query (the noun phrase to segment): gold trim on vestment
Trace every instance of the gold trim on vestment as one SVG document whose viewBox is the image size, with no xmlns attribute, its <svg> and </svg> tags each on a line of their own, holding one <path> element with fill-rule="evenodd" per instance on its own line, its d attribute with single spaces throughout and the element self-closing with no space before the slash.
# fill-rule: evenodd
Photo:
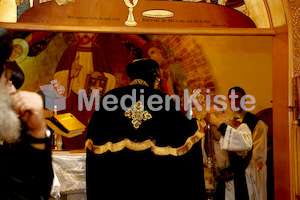
<svg viewBox="0 0 300 200">
<path fill-rule="evenodd" d="M 88 139 L 85 144 L 85 148 L 87 148 L 94 152 L 96 154 L 102 154 L 107 152 L 108 151 L 113 152 L 117 152 L 122 150 L 125 148 L 127 148 L 134 151 L 142 151 L 147 149 L 151 149 L 154 154 L 161 156 L 171 155 L 176 156 L 180 156 L 185 154 L 191 149 L 193 145 L 199 141 L 205 135 L 202 131 L 201 133 L 198 129 L 194 135 L 188 138 L 183 146 L 176 148 L 174 148 L 169 146 L 163 147 L 157 147 L 153 141 L 149 139 L 145 141 L 141 142 L 133 142 L 130 140 L 126 138 L 125 139 L 121 141 L 116 143 L 108 142 L 106 144 L 102 145 L 94 145 L 92 140 Z"/>
<path fill-rule="evenodd" d="M 136 84 L 143 85 L 149 87 L 149 85 L 145 80 L 141 79 L 135 79 L 129 84 L 132 85 L 138 85 Z"/>
</svg>

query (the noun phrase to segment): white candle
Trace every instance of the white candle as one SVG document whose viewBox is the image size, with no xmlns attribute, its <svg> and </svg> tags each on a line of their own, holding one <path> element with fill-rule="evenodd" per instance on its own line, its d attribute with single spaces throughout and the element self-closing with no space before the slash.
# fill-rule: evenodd
<svg viewBox="0 0 300 200">
<path fill-rule="evenodd" d="M 58 106 L 54 105 L 54 116 L 58 115 L 57 114 L 57 107 Z"/>
</svg>

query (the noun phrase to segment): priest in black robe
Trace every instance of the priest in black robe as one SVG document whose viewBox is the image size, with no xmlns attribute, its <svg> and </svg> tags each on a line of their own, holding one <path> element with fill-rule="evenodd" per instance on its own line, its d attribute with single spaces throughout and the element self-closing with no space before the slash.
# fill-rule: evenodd
<svg viewBox="0 0 300 200">
<path fill-rule="evenodd" d="M 114 89 L 106 93 L 100 103 L 99 111 L 95 111 L 89 123 L 86 142 L 87 152 L 87 196 L 89 200 L 93 199 L 108 198 L 117 199 L 121 197 L 133 199 L 144 199 L 148 198 L 163 199 L 183 198 L 188 199 L 205 199 L 205 193 L 203 169 L 203 162 L 200 141 L 204 134 L 201 127 L 196 119 L 189 120 L 176 106 L 175 102 L 166 94 L 157 89 L 159 81 L 159 65 L 152 59 L 139 59 L 134 61 L 127 66 L 126 71 L 132 81 L 130 85 Z"/>
</svg>

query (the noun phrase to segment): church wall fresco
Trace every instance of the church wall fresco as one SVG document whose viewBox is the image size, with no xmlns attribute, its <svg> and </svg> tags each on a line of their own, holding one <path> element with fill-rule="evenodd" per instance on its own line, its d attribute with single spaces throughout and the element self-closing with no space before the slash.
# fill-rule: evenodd
<svg viewBox="0 0 300 200">
<path fill-rule="evenodd" d="M 126 67 L 133 59 L 147 57 L 155 60 L 160 64 L 163 91 L 171 95 L 175 94 L 183 99 L 183 91 L 187 88 L 191 94 L 195 89 L 201 89 L 202 94 L 213 97 L 218 94 L 226 95 L 229 88 L 235 85 L 243 86 L 246 91 L 255 91 L 259 89 L 260 93 L 252 94 L 258 97 L 266 97 L 257 100 L 260 104 L 255 112 L 265 108 L 272 107 L 272 92 L 260 89 L 263 80 L 257 74 L 271 74 L 271 38 L 269 30 L 263 33 L 262 39 L 256 40 L 256 36 L 238 37 L 214 36 L 210 37 L 189 35 L 205 29 L 223 30 L 227 28 L 240 28 L 246 31 L 255 31 L 262 27 L 269 28 L 268 21 L 264 20 L 263 24 L 255 20 L 255 12 L 249 12 L 247 0 L 221 2 L 219 1 L 192 2 L 170 1 L 127 0 L 121 1 L 111 0 L 108 7 L 107 1 L 91 0 L 87 3 L 83 0 L 58 0 L 54 1 L 40 0 L 17 1 L 15 5 L 8 5 L 9 1 L 0 0 L 0 11 L 6 7 L 9 12 L 0 15 L 0 22 L 17 22 L 12 24 L 3 24 L 15 26 L 9 31 L 14 38 L 23 39 L 29 46 L 23 48 L 23 55 L 27 47 L 28 54 L 21 60 L 17 58 L 15 60 L 25 73 L 25 82 L 21 90 L 27 90 L 42 93 L 41 87 L 51 84 L 58 86 L 60 94 L 66 99 L 66 109 L 58 110 L 59 113 L 70 112 L 76 116 L 83 124 L 87 125 L 92 112 L 79 112 L 77 105 L 78 90 L 84 88 L 90 96 L 91 88 L 99 89 L 102 95 L 113 88 L 128 85 L 130 81 L 125 72 Z M 80 138 L 72 139 L 71 143 L 75 144 L 77 140 L 82 142 L 77 148 L 83 148 L 84 134 Z M 269 83 L 266 88 L 271 87 L 272 79 L 269 75 L 264 81 Z M 176 31 L 185 31 L 186 35 L 175 35 Z M 235 43 L 244 44 L 246 48 L 236 47 Z M 263 52 L 255 53 L 256 49 L 263 49 Z M 17 31 L 26 29 L 30 27 L 29 32 Z M 21 49 L 15 45 L 16 52 Z M 64 144 L 68 146 L 68 141 L 64 140 Z M 163 32 L 165 35 L 156 35 Z"/>
<path fill-rule="evenodd" d="M 280 26 L 285 24 L 285 18 L 283 10 L 283 6 L 281 0 L 269 0 L 265 2 L 261 0 L 230 0 L 226 1 L 220 0 L 182 0 L 189 4 L 195 3 L 199 3 L 204 4 L 204 3 L 217 5 L 226 7 L 234 9 L 238 11 L 251 18 L 255 23 L 258 28 L 268 28 L 272 27 L 268 18 L 268 14 L 272 14 L 274 26 Z M 17 0 L 19 1 L 2 0 L 0 3 L 0 11 L 5 11 L 5 15 L 4 14 L 0 15 L 0 21 L 5 22 L 16 22 L 23 13 L 32 7 L 52 1 L 56 5 L 61 7 L 68 6 L 68 4 L 72 4 L 76 3 L 76 0 L 23 0 L 25 1 Z M 136 7 L 144 1 L 167 1 L 165 0 L 138 0 Z M 172 0 L 176 3 L 177 0 Z"/>
<path fill-rule="evenodd" d="M 18 6 L 8 1 L 0 1 L 0 11 L 5 9 L 10 12 L 1 12 L 0 17 L 0 22 L 34 23 L 39 24 L 73 26 L 99 26 L 103 28 L 113 27 L 116 28 L 125 27 L 144 28 L 154 27 L 157 28 L 175 28 L 179 27 L 186 28 L 256 28 L 255 23 L 247 16 L 248 11 L 243 0 L 235 1 L 224 1 L 224 6 L 213 1 L 209 3 L 201 2 L 165 1 L 129 0 L 124 0 L 124 2 L 116 0 L 111 0 L 108 6 L 106 1 L 102 1 L 90 0 L 88 4 L 83 0 L 69 1 L 62 3 L 59 1 L 49 1 L 45 2 L 37 1 L 25 1 L 19 1 Z M 238 12 L 237 8 L 240 8 Z"/>
<path fill-rule="evenodd" d="M 134 59 L 138 58 L 147 57 L 157 60 L 161 68 L 161 74 L 165 86 L 164 91 L 171 95 L 181 93 L 187 88 L 191 92 L 195 89 L 201 89 L 204 95 L 208 88 L 212 97 L 217 94 L 221 94 L 226 95 L 228 89 L 233 85 L 238 85 L 242 86 L 251 93 L 258 98 L 256 111 L 272 106 L 272 91 L 270 90 L 272 82 L 271 74 L 272 70 L 272 53 L 271 37 L 253 37 L 199 36 L 165 35 L 143 35 L 97 34 L 96 44 L 101 46 L 101 54 L 106 59 L 111 71 L 104 69 L 97 70 L 109 73 L 113 75 L 116 82 L 114 87 L 118 87 L 128 85 L 130 81 L 125 72 L 126 65 Z M 21 90 L 28 90 L 36 92 L 40 91 L 39 86 L 47 84 L 54 79 L 60 62 L 68 57 L 64 54 L 70 46 L 74 45 L 76 41 L 73 33 L 31 32 L 10 32 L 15 37 L 23 37 L 29 44 L 29 52 L 27 57 L 20 62 L 17 59 L 17 62 L 24 72 L 26 78 Z M 73 61 L 63 61 L 71 67 Z M 50 34 L 51 39 L 44 39 Z M 264 82 L 265 87 L 259 88 Z M 60 85 L 63 85 L 62 80 L 59 80 Z"/>
<path fill-rule="evenodd" d="M 178 95 L 181 99 L 181 107 L 183 111 L 184 90 L 188 89 L 190 93 L 199 88 L 204 96 L 208 95 L 212 98 L 218 94 L 226 96 L 229 88 L 237 85 L 242 87 L 257 99 L 255 113 L 263 109 L 272 107 L 272 56 L 272 36 L 245 36 L 241 37 L 215 36 L 158 35 L 136 35 L 114 34 L 34 32 L 11 31 L 11 35 L 20 41 L 27 42 L 28 51 L 23 50 L 29 54 L 22 60 L 14 59 L 25 73 L 25 81 L 20 90 L 27 90 L 42 93 L 41 87 L 54 83 L 56 79 L 59 86 L 65 89 L 59 91 L 66 99 L 66 108 L 58 109 L 58 114 L 68 112 L 72 114 L 87 126 L 93 111 L 79 111 L 78 106 L 78 89 L 93 89 L 99 89 L 102 95 L 113 88 L 128 85 L 130 81 L 125 71 L 128 63 L 135 59 L 147 57 L 155 60 L 159 63 L 162 80 L 162 90 L 170 95 Z M 64 138 L 64 145 L 72 144 L 72 148 L 79 149 L 84 147 L 84 134 L 80 138 L 76 137 L 70 139 Z M 87 80 L 94 76 L 98 81 L 87 87 Z M 49 115 L 53 115 L 52 108 L 45 109 Z M 74 145 L 78 138 L 78 145 Z"/>
</svg>

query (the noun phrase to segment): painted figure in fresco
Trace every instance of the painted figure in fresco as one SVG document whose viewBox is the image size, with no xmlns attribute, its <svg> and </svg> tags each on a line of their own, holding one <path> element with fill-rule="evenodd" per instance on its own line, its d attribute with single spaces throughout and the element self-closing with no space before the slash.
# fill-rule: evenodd
<svg viewBox="0 0 300 200">
<path fill-rule="evenodd" d="M 7 61 L 6 68 L 7 66 L 7 71 L 11 73 L 12 77 L 12 80 L 13 78 L 15 82 L 14 84 L 16 88 L 17 89 L 18 89 L 23 85 L 24 79 L 24 74 L 18 64 L 19 64 L 25 60 L 28 54 L 29 48 L 28 44 L 25 40 L 20 38 L 17 38 L 12 41 L 12 49 L 11 54 L 9 57 Z"/>
<path fill-rule="evenodd" d="M 19 64 L 27 57 L 29 50 L 29 46 L 27 42 L 24 39 L 18 38 L 14 39 L 13 42 L 12 50 L 11 54 L 9 58 L 10 61 L 15 62 L 18 64 Z"/>
<path fill-rule="evenodd" d="M 166 93 L 171 96 L 175 94 L 182 98 L 183 98 L 184 94 L 183 95 L 183 90 L 177 79 L 176 74 L 174 74 L 170 66 L 170 64 L 174 64 L 176 62 L 173 57 L 168 57 L 165 49 L 161 42 L 157 40 L 146 43 L 142 49 L 143 55 L 143 57 L 148 58 L 150 58 L 154 60 L 159 64 L 160 68 L 161 78 L 162 78 L 161 87 L 162 91 Z M 183 103 L 182 99 L 181 100 Z"/>
<path fill-rule="evenodd" d="M 36 56 L 38 55 L 46 49 L 56 34 L 55 32 L 45 32 L 35 31 L 26 36 L 25 40 L 28 42 L 29 47 L 29 51 L 28 56 Z"/>
<path fill-rule="evenodd" d="M 87 85 L 94 86 L 98 84 L 91 85 L 87 84 L 93 78 L 102 80 L 102 90 L 99 91 L 103 94 L 115 87 L 116 81 L 115 77 L 112 73 L 112 71 L 105 54 L 102 49 L 102 47 L 108 39 L 108 35 L 100 35 L 93 33 L 74 33 L 75 41 L 67 48 L 57 66 L 53 79 L 58 81 L 59 85 L 63 86 L 66 90 L 63 95 L 67 98 L 67 104 L 65 112 L 70 112 L 84 124 L 87 126 L 93 111 L 88 111 L 84 108 L 82 112 L 78 110 L 78 93 L 80 89 L 88 90 Z M 64 137 L 63 140 L 66 149 L 84 149 L 85 133 L 84 134 L 70 139 Z M 97 87 L 99 88 L 99 83 Z"/>
<path fill-rule="evenodd" d="M 12 53 L 10 57 L 8 58 L 12 61 L 13 61 L 22 55 L 23 51 L 23 49 L 21 45 L 15 44 L 17 45 L 13 45 Z"/>
<path fill-rule="evenodd" d="M 217 167 L 221 170 L 217 186 L 216 199 L 223 199 L 227 200 L 240 199 L 246 199 L 267 200 L 267 168 L 266 164 L 267 154 L 267 134 L 268 126 L 260 119 L 255 115 L 242 109 L 240 103 L 241 97 L 245 95 L 245 91 L 237 86 L 229 90 L 229 102 L 231 109 L 235 106 L 240 111 L 234 111 L 230 110 L 224 113 L 212 114 L 206 117 L 207 120 L 211 125 L 216 127 L 218 131 L 214 131 L 215 140 L 214 143 L 214 147 Z M 244 124 L 246 124 L 250 131 L 250 135 L 253 142 L 253 146 L 245 152 L 235 151 L 229 149 L 231 148 L 241 148 L 243 143 L 241 142 L 236 142 L 237 146 L 235 147 L 233 142 L 229 145 L 227 149 L 223 147 L 226 142 L 226 134 L 233 128 L 239 129 Z M 232 94 L 232 89 L 234 89 L 237 96 L 233 104 L 230 94 Z M 248 199 L 244 195 L 247 194 Z"/>
<path fill-rule="evenodd" d="M 16 0 L 17 10 L 17 19 L 19 19 L 24 12 L 26 12 L 29 8 L 30 10 L 31 5 L 31 1 L 29 0 Z"/>
</svg>

